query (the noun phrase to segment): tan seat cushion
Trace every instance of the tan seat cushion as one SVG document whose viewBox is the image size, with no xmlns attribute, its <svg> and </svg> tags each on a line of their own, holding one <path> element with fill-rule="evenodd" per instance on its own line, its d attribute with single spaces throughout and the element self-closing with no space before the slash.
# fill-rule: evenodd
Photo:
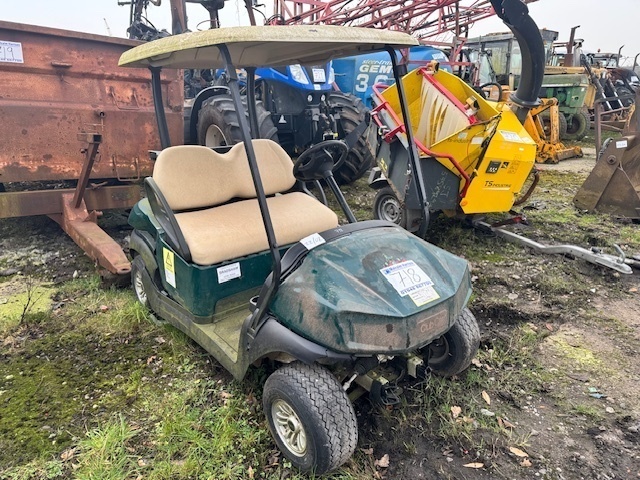
<svg viewBox="0 0 640 480">
<path fill-rule="evenodd" d="M 203 210 L 175 214 L 176 218 L 191 252 L 193 262 L 202 265 L 209 265 L 263 251 L 269 247 L 257 200 L 250 199 Z M 268 198 L 267 201 L 277 241 L 280 246 L 296 242 L 313 233 L 337 227 L 338 219 L 335 213 L 312 197 L 300 191 Z"/>
<path fill-rule="evenodd" d="M 229 152 L 222 154 L 203 146 L 186 145 L 170 147 L 160 153 L 154 166 L 153 178 L 166 199 L 172 210 L 176 211 L 207 207 L 223 204 L 234 198 L 256 198 L 256 194 L 243 142 L 233 146 Z M 280 145 L 268 139 L 257 139 L 252 141 L 262 182 L 266 195 L 289 191 L 295 183 L 292 160 Z"/>
</svg>

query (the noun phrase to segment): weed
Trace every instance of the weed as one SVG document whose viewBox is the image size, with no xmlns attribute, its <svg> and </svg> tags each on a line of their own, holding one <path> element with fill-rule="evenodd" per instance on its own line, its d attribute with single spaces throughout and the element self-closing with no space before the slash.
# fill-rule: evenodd
<svg viewBox="0 0 640 480">
<path fill-rule="evenodd" d="M 88 432 L 86 438 L 80 442 L 81 453 L 79 457 L 79 467 L 76 473 L 77 480 L 92 480 L 98 478 L 104 480 L 118 480 L 129 477 L 135 473 L 135 468 L 128 450 L 130 440 L 136 435 L 135 430 L 127 423 L 123 417 L 119 416 L 102 426 Z"/>
<path fill-rule="evenodd" d="M 4 480 L 47 480 L 59 478 L 66 472 L 62 462 L 58 460 L 35 460 L 28 463 L 5 472 L 0 471 L 0 478 Z"/>
<path fill-rule="evenodd" d="M 576 404 L 571 406 L 574 413 L 588 417 L 591 420 L 595 422 L 599 422 L 604 418 L 600 409 L 592 405 L 582 404 Z"/>
</svg>

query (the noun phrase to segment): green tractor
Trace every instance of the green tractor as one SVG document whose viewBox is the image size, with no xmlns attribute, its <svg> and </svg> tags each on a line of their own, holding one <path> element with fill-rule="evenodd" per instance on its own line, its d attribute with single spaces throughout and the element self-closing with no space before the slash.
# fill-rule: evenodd
<svg viewBox="0 0 640 480">
<path fill-rule="evenodd" d="M 270 139 L 259 139 L 255 102 L 247 102 L 248 118 L 238 115 L 242 144 L 210 147 L 191 145 L 171 146 L 163 111 L 161 68 L 225 68 L 230 74 L 228 86 L 236 111 L 244 111 L 235 68 L 251 72 L 262 65 L 319 64 L 334 57 L 386 50 L 391 54 L 396 81 L 401 77 L 393 49 L 415 46 L 418 42 L 404 33 L 359 28 L 303 25 L 228 28 L 181 34 L 149 42 L 123 54 L 119 65 L 150 68 L 162 147 L 151 176 L 144 181 L 147 195 L 131 212 L 132 281 L 136 297 L 159 317 L 193 338 L 236 378 L 243 379 L 250 367 L 266 363 L 273 371 L 264 383 L 262 399 L 265 415 L 276 444 L 296 468 L 321 474 L 336 468 L 349 459 L 357 446 L 357 423 L 352 401 L 367 391 L 375 403 L 396 404 L 400 392 L 394 381 L 403 373 L 420 379 L 432 373 L 449 377 L 467 369 L 480 344 L 478 324 L 466 305 L 472 292 L 468 262 L 428 243 L 392 223 L 383 221 L 357 222 L 332 175 L 348 155 L 348 146 L 341 140 L 325 140 L 304 151 L 294 163 L 281 146 Z M 322 179 L 331 189 L 349 222 L 341 226 L 335 213 L 305 190 L 304 183 Z M 254 81 L 249 77 L 247 99 L 254 99 Z"/>
</svg>

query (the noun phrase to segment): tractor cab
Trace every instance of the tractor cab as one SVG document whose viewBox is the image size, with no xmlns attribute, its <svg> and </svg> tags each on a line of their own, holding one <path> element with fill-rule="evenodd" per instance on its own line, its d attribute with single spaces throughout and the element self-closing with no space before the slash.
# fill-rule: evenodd
<svg viewBox="0 0 640 480">
<path fill-rule="evenodd" d="M 132 283 L 138 299 L 160 317 L 195 340 L 237 379 L 242 379 L 250 367 L 265 362 L 272 371 L 263 386 L 263 408 L 275 442 L 295 467 L 320 474 L 336 468 L 349 459 L 357 446 L 357 423 L 352 401 L 366 392 L 379 404 L 396 404 L 400 392 L 394 381 L 401 376 L 422 378 L 431 373 L 452 377 L 468 367 L 480 343 L 477 322 L 466 306 L 472 291 L 468 262 L 428 243 L 387 221 L 357 221 L 332 175 L 348 155 L 347 141 L 325 140 L 302 152 L 294 163 L 280 144 L 260 137 L 255 98 L 255 70 L 260 66 L 321 65 L 336 57 L 386 50 L 390 54 L 396 80 L 401 79 L 394 49 L 414 46 L 418 42 L 405 33 L 348 27 L 301 25 L 227 28 L 182 34 L 149 42 L 122 54 L 120 66 L 149 67 L 162 149 L 155 162 L 153 175 L 145 180 L 146 197 L 131 212 Z M 242 142 L 232 146 L 213 147 L 172 144 L 164 117 L 161 69 L 226 69 L 229 75 L 228 88 L 237 113 Z M 322 179 L 336 197 L 349 223 L 341 225 L 336 214 L 304 186 Z M 247 71 L 247 117 L 239 90 L 236 67 Z"/>
</svg>

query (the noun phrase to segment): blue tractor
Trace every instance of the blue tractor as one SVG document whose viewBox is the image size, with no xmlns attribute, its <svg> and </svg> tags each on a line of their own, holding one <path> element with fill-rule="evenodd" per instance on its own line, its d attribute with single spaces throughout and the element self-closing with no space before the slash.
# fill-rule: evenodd
<svg viewBox="0 0 640 480">
<path fill-rule="evenodd" d="M 288 154 L 294 158 L 314 144 L 331 139 L 345 139 L 349 149 L 347 157 L 334 171 L 335 179 L 342 184 L 349 184 L 362 176 L 374 165 L 374 158 L 366 143 L 365 136 L 367 109 L 361 99 L 351 93 L 335 92 L 332 65 L 328 64 L 307 66 L 293 65 L 284 67 L 256 69 L 257 80 L 254 89 L 257 96 L 255 118 L 257 131 L 252 132 L 254 137 L 273 140 L 282 145 Z M 204 145 L 209 147 L 233 145 L 241 141 L 238 117 L 227 86 L 227 74 L 211 70 L 185 70 L 184 143 Z M 150 0 L 120 0 L 119 5 L 131 4 L 129 36 L 138 40 L 148 41 L 170 35 L 166 30 L 159 30 L 147 20 L 145 13 L 150 3 L 157 5 L 161 3 Z M 224 5 L 224 0 L 170 0 L 173 22 L 171 35 L 186 31 L 186 3 L 199 3 L 210 12 L 210 28 L 220 27 L 218 12 Z M 269 24 L 278 25 L 268 19 Z"/>
<path fill-rule="evenodd" d="M 386 52 L 377 52 L 377 53 L 341 58 L 333 61 L 333 66 L 335 73 L 335 83 L 342 92 L 353 94 L 359 98 L 370 108 L 372 104 L 372 87 L 376 84 L 391 84 L 393 80 L 391 60 Z M 407 71 L 423 66 L 430 61 L 435 60 L 441 63 L 448 62 L 448 56 L 441 50 L 428 46 L 420 46 L 409 49 L 409 60 L 407 64 Z M 442 69 L 452 72 L 449 66 L 443 64 Z M 401 57 L 400 51 L 397 58 Z"/>
<path fill-rule="evenodd" d="M 346 139 L 350 147 L 349 153 L 343 164 L 337 168 L 334 174 L 339 183 L 346 184 L 358 180 L 373 164 L 373 157 L 365 142 L 364 129 L 361 125 L 367 119 L 367 109 L 361 99 L 352 94 L 336 91 L 333 86 L 334 80 L 332 64 L 302 66 L 296 65 L 273 68 L 260 68 L 256 70 L 256 112 L 258 136 L 276 141 L 294 158 L 312 145 L 328 139 Z M 237 114 L 225 85 L 226 77 L 224 73 L 213 80 L 216 85 L 200 91 L 196 97 L 191 112 L 191 129 L 186 143 L 195 143 L 208 146 L 232 145 L 241 141 Z"/>
</svg>

